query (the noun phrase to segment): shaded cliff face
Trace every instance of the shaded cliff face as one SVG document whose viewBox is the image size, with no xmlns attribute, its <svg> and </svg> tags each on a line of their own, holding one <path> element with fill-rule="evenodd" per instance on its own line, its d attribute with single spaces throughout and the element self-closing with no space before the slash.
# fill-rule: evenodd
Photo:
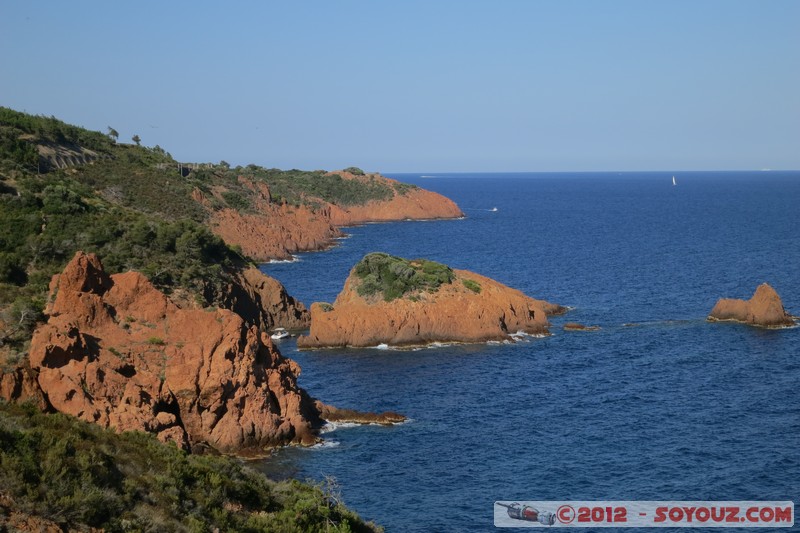
<svg viewBox="0 0 800 533">
<path fill-rule="evenodd" d="M 243 269 L 231 273 L 232 281 L 224 288 L 221 298 L 221 306 L 232 311 L 242 317 L 250 324 L 258 327 L 263 331 L 269 331 L 277 327 L 281 327 L 291 330 L 307 329 L 310 323 L 310 314 L 303 304 L 289 295 L 282 284 L 273 278 L 267 276 L 254 267 Z"/>
<path fill-rule="evenodd" d="M 381 295 L 361 296 L 358 289 L 363 281 L 353 270 L 333 305 L 314 303 L 311 307 L 311 326 L 309 334 L 298 338 L 298 346 L 302 348 L 375 346 L 383 343 L 396 346 L 429 344 L 435 342 L 482 342 L 507 339 L 517 332 L 532 334 L 548 334 L 548 316 L 566 311 L 562 307 L 529 297 L 519 291 L 480 275 L 462 270 L 452 270 L 455 276 L 452 282 L 443 284 L 433 293 L 426 291 L 415 291 L 387 302 Z"/>
<path fill-rule="evenodd" d="M 330 246 L 334 239 L 344 235 L 331 222 L 328 210 L 314 210 L 306 205 L 297 207 L 283 204 L 263 207 L 256 213 L 244 214 L 232 209 L 225 209 L 211 213 L 210 223 L 212 231 L 231 245 L 240 246 L 244 254 L 258 261 L 266 261 L 271 259 L 288 260 L 297 252 L 321 250 Z"/>
<path fill-rule="evenodd" d="M 307 203 L 298 206 L 274 202 L 266 184 L 252 181 L 242 176 L 238 180 L 252 192 L 253 212 L 244 213 L 228 208 L 210 212 L 210 224 L 213 231 L 231 245 L 238 245 L 246 255 L 260 261 L 273 259 L 286 260 L 297 252 L 322 250 L 332 245 L 334 240 L 344 235 L 337 227 L 370 222 L 454 218 L 462 217 L 463 213 L 453 201 L 439 194 L 419 188 L 400 187 L 396 181 L 378 175 L 358 176 L 345 172 L 337 172 L 346 180 L 370 180 L 387 185 L 391 191 L 392 197 L 386 200 L 371 200 L 362 205 L 341 206 L 313 197 L 306 197 Z M 200 190 L 193 194 L 195 200 L 208 207 L 211 202 Z"/>
<path fill-rule="evenodd" d="M 0 376 L 6 399 L 41 398 L 47 407 L 92 422 L 122 430 L 138 430 L 156 433 L 160 439 L 188 448 L 204 442 L 221 451 L 242 451 L 290 443 L 311 444 L 317 440 L 316 430 L 322 423 L 315 402 L 296 383 L 300 369 L 294 362 L 281 356 L 266 335 L 231 311 L 219 309 L 213 311 L 179 309 L 141 274 L 134 272 L 107 276 L 96 256 L 78 253 L 52 285 L 50 318 L 32 337 L 30 352 L 30 370 Z"/>
<path fill-rule="evenodd" d="M 708 321 L 736 321 L 756 326 L 769 327 L 787 327 L 795 324 L 792 316 L 787 313 L 777 292 L 768 283 L 763 283 L 756 290 L 753 296 L 748 300 L 721 298 L 715 305 L 708 317 Z"/>
</svg>

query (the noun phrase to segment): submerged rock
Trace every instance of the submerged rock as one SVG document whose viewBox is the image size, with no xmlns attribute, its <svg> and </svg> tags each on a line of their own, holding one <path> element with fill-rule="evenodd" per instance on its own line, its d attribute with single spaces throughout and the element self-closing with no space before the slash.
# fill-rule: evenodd
<svg viewBox="0 0 800 533">
<path fill-rule="evenodd" d="M 548 315 L 566 311 L 563 307 L 529 297 L 519 291 L 483 276 L 463 270 L 455 270 L 438 263 L 422 260 L 411 261 L 383 254 L 368 254 L 351 272 L 334 304 L 315 303 L 311 307 L 311 326 L 309 334 L 298 338 L 298 346 L 302 348 L 337 347 L 365 347 L 385 344 L 397 346 L 422 345 L 438 342 L 482 342 L 507 339 L 519 332 L 530 334 L 548 334 Z"/>
<path fill-rule="evenodd" d="M 602 328 L 596 325 L 588 326 L 578 323 L 571 322 L 563 324 L 563 330 L 568 331 L 598 331 Z"/>
<path fill-rule="evenodd" d="M 734 321 L 756 326 L 769 327 L 787 327 L 795 324 L 794 318 L 785 311 L 781 299 L 775 290 L 768 283 L 763 283 L 756 290 L 750 300 L 732 299 L 723 298 L 718 301 L 707 318 L 710 321 Z"/>
</svg>

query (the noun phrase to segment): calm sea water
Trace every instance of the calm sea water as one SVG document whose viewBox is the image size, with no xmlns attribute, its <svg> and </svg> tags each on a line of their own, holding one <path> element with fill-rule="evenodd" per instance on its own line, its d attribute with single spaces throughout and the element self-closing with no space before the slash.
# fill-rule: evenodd
<svg viewBox="0 0 800 533">
<path fill-rule="evenodd" d="M 281 344 L 282 353 L 300 362 L 303 372 L 299 382 L 314 396 L 334 405 L 367 410 L 396 410 L 412 418 L 403 426 L 342 428 L 325 434 L 327 444 L 310 449 L 284 449 L 258 465 L 270 475 L 320 480 L 327 475 L 338 479 L 345 503 L 390 531 L 492 531 L 494 500 L 800 500 L 800 329 L 766 330 L 704 321 L 719 296 L 749 298 L 758 284 L 767 281 L 779 292 L 788 310 L 800 316 L 800 172 L 734 172 L 728 173 L 676 173 L 677 186 L 672 186 L 672 173 L 502 174 L 394 175 L 453 198 L 468 216 L 463 220 L 380 224 L 351 228 L 339 247 L 323 253 L 303 254 L 297 263 L 264 265 L 263 270 L 282 281 L 293 295 L 307 303 L 334 300 L 353 264 L 370 251 L 382 251 L 406 257 L 424 257 L 484 274 L 535 297 L 574 307 L 565 317 L 553 318 L 552 337 L 511 345 L 450 346 L 416 351 L 350 350 L 298 352 L 292 340 Z M 603 327 L 599 332 L 563 332 L 560 327 L 567 320 Z"/>
</svg>

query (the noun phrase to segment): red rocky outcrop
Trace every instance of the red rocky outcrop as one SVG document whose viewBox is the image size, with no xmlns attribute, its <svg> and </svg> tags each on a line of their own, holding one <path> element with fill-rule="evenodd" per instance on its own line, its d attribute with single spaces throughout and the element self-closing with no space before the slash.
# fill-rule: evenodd
<svg viewBox="0 0 800 533">
<path fill-rule="evenodd" d="M 30 344 L 29 365 L 0 374 L 0 396 L 9 401 L 37 400 L 43 409 L 56 410 L 109 428 L 155 432 L 162 441 L 172 441 L 185 448 L 206 444 L 221 451 L 245 453 L 272 446 L 294 443 L 307 445 L 316 442 L 323 408 L 334 414 L 340 411 L 316 401 L 297 385 L 298 365 L 278 352 L 267 335 L 230 310 L 180 309 L 137 271 L 107 276 L 96 256 L 79 252 L 52 283 L 47 323 L 37 329 Z M 398 421 L 391 413 L 383 421 Z"/>
<path fill-rule="evenodd" d="M 291 330 L 307 329 L 310 323 L 310 314 L 303 304 L 289 295 L 282 284 L 276 280 L 264 274 L 254 267 L 244 269 L 231 272 L 232 281 L 223 288 L 220 302 L 221 306 L 234 312 L 246 320 L 249 324 L 258 326 L 263 331 L 269 331 L 276 327 L 281 327 Z"/>
<path fill-rule="evenodd" d="M 359 347 L 375 346 L 383 343 L 396 346 L 423 345 L 438 342 L 480 342 L 509 339 L 514 333 L 547 334 L 549 323 L 546 316 L 566 311 L 563 307 L 529 297 L 519 291 L 480 275 L 462 270 L 454 270 L 455 278 L 451 283 L 441 285 L 435 293 L 420 291 L 388 302 L 377 296 L 363 297 L 358 294 L 359 278 L 352 271 L 333 305 L 316 303 L 311 306 L 311 326 L 309 334 L 298 338 L 298 346 L 303 348 L 342 347 L 346 346 Z M 480 285 L 479 293 L 466 287 L 463 281 Z"/>
<path fill-rule="evenodd" d="M 240 176 L 240 183 L 251 190 L 254 207 L 254 213 L 241 213 L 233 209 L 211 210 L 203 192 L 195 191 L 192 197 L 210 209 L 210 225 L 213 231 L 231 245 L 238 245 L 246 255 L 260 261 L 273 259 L 288 260 L 297 252 L 322 250 L 331 246 L 336 238 L 344 236 L 338 227 L 371 222 L 452 218 L 462 217 L 463 213 L 453 201 L 437 193 L 418 188 L 411 188 L 401 193 L 393 188 L 397 181 L 375 174 L 360 176 L 340 171 L 339 175 L 348 180 L 373 180 L 388 185 L 393 190 L 393 197 L 387 200 L 375 200 L 359 206 L 338 206 L 317 198 L 307 198 L 316 206 L 306 205 L 295 206 L 283 203 L 274 203 L 267 185 Z"/>
<path fill-rule="evenodd" d="M 753 296 L 747 301 L 739 299 L 719 299 L 708 317 L 708 321 L 734 321 L 756 326 L 769 327 L 785 327 L 794 325 L 794 318 L 785 311 L 781 299 L 775 290 L 768 283 L 762 283 L 756 290 Z"/>
</svg>

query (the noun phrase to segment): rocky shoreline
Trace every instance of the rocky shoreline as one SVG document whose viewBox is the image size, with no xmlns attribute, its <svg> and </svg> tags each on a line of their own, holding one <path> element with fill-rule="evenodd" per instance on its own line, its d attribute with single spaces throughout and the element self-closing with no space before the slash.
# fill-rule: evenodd
<svg viewBox="0 0 800 533">
<path fill-rule="evenodd" d="M 410 188 L 400 193 L 397 189 L 399 182 L 377 174 L 361 176 L 340 170 L 337 174 L 345 180 L 358 180 L 382 184 L 392 191 L 392 197 L 384 200 L 371 200 L 362 205 L 343 206 L 334 204 L 318 198 L 308 197 L 305 204 L 295 205 L 274 201 L 268 185 L 254 181 L 244 176 L 239 176 L 239 182 L 249 189 L 253 195 L 254 211 L 249 213 L 243 213 L 235 209 L 212 210 L 210 198 L 197 189 L 192 197 L 209 211 L 211 230 L 231 245 L 239 246 L 246 255 L 258 261 L 281 260 L 292 260 L 292 255 L 299 252 L 322 251 L 334 245 L 336 240 L 344 236 L 340 228 L 374 222 L 390 222 L 408 220 L 456 219 L 465 216 L 453 201 L 437 193 L 420 188 Z"/>
</svg>

